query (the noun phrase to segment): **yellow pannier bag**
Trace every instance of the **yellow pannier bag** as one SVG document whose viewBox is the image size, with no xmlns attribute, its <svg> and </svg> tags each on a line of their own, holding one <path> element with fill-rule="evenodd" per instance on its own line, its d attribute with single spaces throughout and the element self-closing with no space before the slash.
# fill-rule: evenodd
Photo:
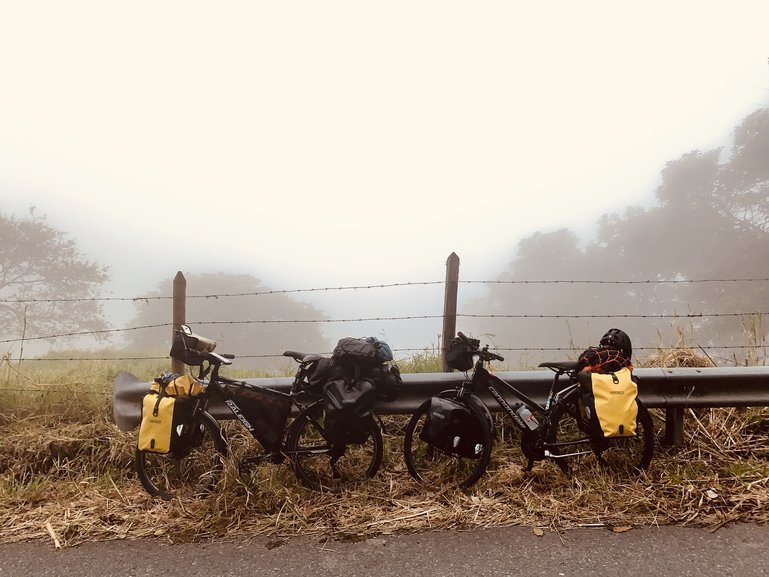
<svg viewBox="0 0 769 577">
<path fill-rule="evenodd" d="M 636 436 L 636 423 L 638 408 L 636 401 L 638 391 L 631 372 L 627 367 L 615 372 L 606 374 L 598 373 L 582 373 L 589 376 L 590 380 L 589 384 L 585 383 L 583 398 L 589 416 L 597 433 L 599 428 L 604 437 Z"/>
<path fill-rule="evenodd" d="M 174 379 L 166 384 L 165 386 L 156 380 L 151 385 L 150 390 L 159 393 L 164 391 L 166 395 L 174 397 L 193 397 L 198 395 L 202 392 L 203 388 L 202 384 L 190 375 L 184 375 Z"/>
<path fill-rule="evenodd" d="M 193 404 L 190 398 L 199 395 L 203 390 L 203 385 L 189 374 L 170 379 L 176 375 L 162 375 L 151 384 L 149 393 L 143 397 L 138 445 L 139 450 L 161 453 L 167 453 L 175 448 L 181 441 L 185 429 L 184 425 L 188 424 L 192 413 Z"/>
<path fill-rule="evenodd" d="M 142 405 L 142 417 L 139 434 L 138 449 L 158 453 L 168 453 L 170 449 L 174 422 L 174 411 L 177 399 L 173 397 L 164 396 L 153 392 L 144 395 Z"/>
</svg>

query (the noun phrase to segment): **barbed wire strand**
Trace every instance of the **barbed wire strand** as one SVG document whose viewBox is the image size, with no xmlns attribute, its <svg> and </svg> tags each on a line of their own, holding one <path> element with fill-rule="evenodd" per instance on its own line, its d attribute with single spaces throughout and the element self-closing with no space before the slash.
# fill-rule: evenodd
<svg viewBox="0 0 769 577">
<path fill-rule="evenodd" d="M 610 318 L 633 319 L 685 319 L 763 316 L 769 314 L 765 312 L 742 312 L 740 313 L 679 313 L 657 314 L 626 314 L 620 313 L 557 315 L 535 314 L 457 314 L 456 318 L 520 319 L 599 319 Z M 429 315 L 351 318 L 343 319 L 268 319 L 233 321 L 199 321 L 188 323 L 194 325 L 230 325 L 275 324 L 348 323 L 417 320 L 423 320 L 443 318 L 441 314 Z M 154 328 L 165 328 L 172 327 L 171 323 L 156 324 L 133 327 L 108 329 L 93 331 L 81 331 L 43 336 L 7 339 L 0 340 L 0 344 L 41 340 L 52 340 L 65 337 L 97 335 L 133 331 Z"/>
<path fill-rule="evenodd" d="M 167 361 L 170 356 L 154 356 L 150 357 L 80 357 L 54 358 L 43 357 L 33 358 L 25 358 L 22 362 L 71 362 L 86 361 L 90 362 L 101 361 Z M 585 347 L 569 346 L 561 347 L 490 347 L 490 350 L 508 352 L 559 352 L 564 351 L 581 352 Z M 698 345 L 697 348 L 708 350 L 753 350 L 760 347 L 753 345 L 714 345 L 702 346 Z M 393 353 L 431 352 L 436 355 L 440 354 L 438 348 L 423 347 L 419 348 L 408 348 L 392 349 Z M 637 351 L 682 350 L 690 350 L 692 347 L 678 346 L 665 347 L 661 346 L 633 347 Z M 272 354 L 250 355 L 238 355 L 234 359 L 256 359 L 279 358 L 285 357 L 281 352 Z M 331 356 L 331 351 L 317 353 L 317 354 Z"/>
<path fill-rule="evenodd" d="M 593 280 L 589 279 L 579 280 L 458 280 L 459 284 L 514 285 L 578 284 L 619 285 L 685 284 L 716 283 L 769 282 L 767 278 L 721 278 L 719 279 L 659 279 L 637 280 Z M 282 294 L 359 290 L 404 287 L 443 285 L 446 281 L 418 281 L 414 282 L 388 283 L 363 285 L 289 289 L 197 295 L 187 295 L 186 299 L 212 299 L 237 297 L 260 296 Z M 152 296 L 122 297 L 114 297 L 26 299 L 0 299 L 0 303 L 9 304 L 53 303 L 76 302 L 144 302 L 174 299 L 169 295 L 156 295 Z"/>
</svg>

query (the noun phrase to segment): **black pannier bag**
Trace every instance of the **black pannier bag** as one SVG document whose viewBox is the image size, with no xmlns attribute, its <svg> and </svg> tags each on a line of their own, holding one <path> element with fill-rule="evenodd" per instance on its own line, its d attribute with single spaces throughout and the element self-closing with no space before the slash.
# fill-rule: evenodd
<svg viewBox="0 0 769 577">
<path fill-rule="evenodd" d="M 455 401 L 438 397 L 431 397 L 426 422 L 419 436 L 424 441 L 442 452 L 469 458 L 480 458 L 483 443 L 482 432 L 479 428 L 472 412 L 465 406 Z"/>
<path fill-rule="evenodd" d="M 307 392 L 314 395 L 320 395 L 324 384 L 330 380 L 339 376 L 339 368 L 332 358 L 323 357 L 312 363 L 308 369 L 306 381 L 303 385 L 303 389 Z"/>
<path fill-rule="evenodd" d="M 402 378 L 398 366 L 393 364 L 386 364 L 384 365 L 370 368 L 362 372 L 363 378 L 372 381 L 375 385 L 378 397 L 383 400 L 389 402 L 396 400 L 399 394 L 402 383 Z"/>
<path fill-rule="evenodd" d="M 390 347 L 386 342 L 381 341 L 374 337 L 358 338 L 347 337 L 339 340 L 332 354 L 332 358 L 341 365 L 373 366 L 380 365 L 393 360 L 393 355 Z"/>
<path fill-rule="evenodd" d="M 470 339 L 469 343 L 457 338 L 453 338 L 450 343 L 445 355 L 445 359 L 448 367 L 462 372 L 470 370 L 473 366 L 473 359 L 472 352 L 478 348 L 480 341 L 476 339 Z"/>
<path fill-rule="evenodd" d="M 377 400 L 377 391 L 375 385 L 367 380 L 342 379 L 334 379 L 324 386 L 325 434 L 335 453 L 342 454 L 347 444 L 364 444 L 369 437 L 371 430 L 372 412 Z"/>
<path fill-rule="evenodd" d="M 375 385 L 378 397 L 386 402 L 394 401 L 398 396 L 402 383 L 402 379 L 399 368 L 395 364 L 387 363 L 375 366 L 364 366 L 340 364 L 333 358 L 324 357 L 314 362 L 309 368 L 306 381 L 303 385 L 303 390 L 310 394 L 320 396 L 323 392 L 323 386 L 328 382 L 339 379 L 360 380 L 360 379 L 369 381 Z"/>
<path fill-rule="evenodd" d="M 245 383 L 226 385 L 226 392 L 232 399 L 226 399 L 225 403 L 252 435 L 262 446 L 266 452 L 272 452 L 280 450 L 283 431 L 291 409 L 291 400 L 280 393 L 267 388 Z M 233 400 L 237 407 L 230 404 Z M 237 410 L 238 406 L 241 410 Z"/>
</svg>

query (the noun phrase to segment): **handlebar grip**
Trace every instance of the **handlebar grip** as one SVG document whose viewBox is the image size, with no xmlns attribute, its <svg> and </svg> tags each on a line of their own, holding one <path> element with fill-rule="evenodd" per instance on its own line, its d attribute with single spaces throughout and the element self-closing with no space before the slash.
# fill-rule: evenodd
<svg viewBox="0 0 769 577">
<path fill-rule="evenodd" d="M 230 353 L 226 354 L 222 354 L 220 355 L 226 359 L 234 359 L 237 357 L 233 354 L 229 354 Z"/>
<path fill-rule="evenodd" d="M 504 357 L 495 353 L 489 353 L 489 354 L 493 360 L 502 361 L 504 361 Z"/>
<path fill-rule="evenodd" d="M 228 365 L 232 364 L 230 358 L 234 358 L 234 355 L 224 355 L 217 353 L 213 352 L 209 352 L 205 354 L 207 355 L 207 360 L 213 364 L 221 364 Z"/>
</svg>

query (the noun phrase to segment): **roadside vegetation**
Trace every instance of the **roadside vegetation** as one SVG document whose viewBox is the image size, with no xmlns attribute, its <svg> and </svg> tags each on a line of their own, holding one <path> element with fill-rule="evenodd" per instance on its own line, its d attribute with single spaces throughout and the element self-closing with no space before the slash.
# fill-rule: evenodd
<svg viewBox="0 0 769 577">
<path fill-rule="evenodd" d="M 0 542 L 42 539 L 65 546 L 93 540 L 158 538 L 174 542 L 230 538 L 267 537 L 276 547 L 293 535 L 314 535 L 321 539 L 360 539 L 379 534 L 511 525 L 530 526 L 535 533 L 596 526 L 622 532 L 638 526 L 674 525 L 701 526 L 714 530 L 731 522 L 769 522 L 769 408 L 687 410 L 684 445 L 677 449 L 657 448 L 651 470 L 633 479 L 614 477 L 597 468 L 580 469 L 568 478 L 549 462 L 537 463 L 532 472 L 524 472 L 525 461 L 504 423 L 498 423 L 496 447 L 489 472 L 467 493 L 449 487 L 431 493 L 411 480 L 401 460 L 402 429 L 408 417 L 386 417 L 386 460 L 375 479 L 340 496 L 310 492 L 299 485 L 288 465 L 264 465 L 243 481 L 231 463 L 221 487 L 209 499 L 166 502 L 153 501 L 142 489 L 133 472 L 133 455 L 137 431 L 120 432 L 112 421 L 111 395 L 115 374 L 124 370 L 147 382 L 168 367 L 167 362 L 91 361 L 52 363 L 26 361 L 21 368 L 7 362 L 0 366 Z M 711 366 L 711 360 L 691 349 L 679 348 L 650 355 L 643 366 Z M 399 363 L 404 372 L 437 372 L 438 357 L 427 350 Z M 247 442 L 231 421 L 227 430 L 236 449 Z M 664 426 L 664 413 L 653 411 L 658 429 Z M 232 371 L 240 377 L 265 375 Z"/>
</svg>

